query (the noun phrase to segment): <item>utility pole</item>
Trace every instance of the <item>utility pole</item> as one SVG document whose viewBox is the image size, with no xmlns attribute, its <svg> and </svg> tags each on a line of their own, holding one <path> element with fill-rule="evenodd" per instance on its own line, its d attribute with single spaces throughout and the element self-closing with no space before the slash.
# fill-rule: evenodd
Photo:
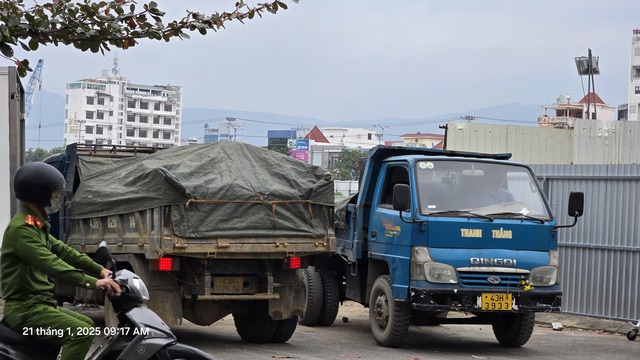
<svg viewBox="0 0 640 360">
<path fill-rule="evenodd" d="M 374 124 L 373 126 L 381 129 L 381 133 L 378 135 L 377 136 L 379 140 L 379 143 L 380 145 L 383 144 L 384 130 L 386 128 L 390 128 L 390 126 L 382 125 L 378 125 Z"/>
<path fill-rule="evenodd" d="M 234 133 L 233 141 L 237 141 L 237 129 L 242 129 L 244 128 L 244 124 L 240 124 L 236 123 L 237 118 L 231 117 L 226 117 L 227 125 L 227 140 L 231 139 L 230 135 L 232 134 L 230 132 L 233 127 Z"/>
</svg>

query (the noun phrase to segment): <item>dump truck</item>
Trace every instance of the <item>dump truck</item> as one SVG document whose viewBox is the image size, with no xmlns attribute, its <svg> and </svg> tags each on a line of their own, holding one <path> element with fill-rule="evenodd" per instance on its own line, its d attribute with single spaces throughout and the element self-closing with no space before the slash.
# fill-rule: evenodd
<svg viewBox="0 0 640 360">
<path fill-rule="evenodd" d="M 573 191 L 569 198 L 569 215 L 575 219 L 572 225 L 558 225 L 548 201 L 530 166 L 510 161 L 510 155 L 380 146 L 370 150 L 361 174 L 359 194 L 336 203 L 335 216 L 336 252 L 332 255 L 321 254 L 313 257 L 303 274 L 307 287 L 307 307 L 299 322 L 304 325 L 329 325 L 334 322 L 341 301 L 350 300 L 368 307 L 371 332 L 379 345 L 392 347 L 401 346 L 411 325 L 466 324 L 490 324 L 500 345 L 519 348 L 529 340 L 534 326 L 535 312 L 560 312 L 562 295 L 558 272 L 558 233 L 560 228 L 574 225 L 583 211 L 584 194 Z"/>
<path fill-rule="evenodd" d="M 70 144 L 63 153 L 44 159 L 62 172 L 66 181 L 65 206 L 51 218 L 53 234 L 78 251 L 93 256 L 101 241 L 107 242 L 120 269 L 129 269 L 141 277 L 148 287 L 151 301 L 147 304 L 169 325 L 180 324 L 183 318 L 199 325 L 209 325 L 232 313 L 238 334 L 244 341 L 256 343 L 287 341 L 295 331 L 298 317 L 303 315 L 306 297 L 304 280 L 299 276 L 299 269 L 306 267 L 310 256 L 335 252 L 336 241 L 333 226 L 334 191 L 331 176 L 320 168 L 269 150 L 238 142 L 224 142 L 161 149 L 123 146 Z M 60 283 L 55 292 L 61 301 L 102 301 L 96 292 L 67 288 Z M 107 323 L 112 322 L 111 315 L 106 314 Z"/>
</svg>

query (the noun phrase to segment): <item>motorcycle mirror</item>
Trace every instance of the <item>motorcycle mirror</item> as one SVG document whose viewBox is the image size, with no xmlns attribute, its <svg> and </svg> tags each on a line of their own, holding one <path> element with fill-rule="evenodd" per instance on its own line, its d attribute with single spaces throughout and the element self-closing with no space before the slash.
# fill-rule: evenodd
<svg viewBox="0 0 640 360">
<path fill-rule="evenodd" d="M 105 241 L 102 241 L 99 245 L 95 253 L 95 261 L 111 271 L 115 274 L 116 270 L 116 264 L 112 257 L 112 255 Z"/>
</svg>

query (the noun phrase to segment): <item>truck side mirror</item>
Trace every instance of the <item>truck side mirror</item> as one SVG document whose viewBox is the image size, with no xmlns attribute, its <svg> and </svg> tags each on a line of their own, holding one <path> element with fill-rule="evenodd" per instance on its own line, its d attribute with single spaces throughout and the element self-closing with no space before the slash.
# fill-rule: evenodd
<svg viewBox="0 0 640 360">
<path fill-rule="evenodd" d="M 584 192 L 571 192 L 570 195 L 568 205 L 568 215 L 572 217 L 580 217 L 583 215 L 584 207 Z"/>
<path fill-rule="evenodd" d="M 554 226 L 554 230 L 561 228 L 569 228 L 575 226 L 577 223 L 577 218 L 583 215 L 584 205 L 584 192 L 571 192 L 569 197 L 568 208 L 568 215 L 574 218 L 573 224 L 569 225 L 558 225 Z"/>
<path fill-rule="evenodd" d="M 408 211 L 410 208 L 411 199 L 410 201 L 411 194 L 409 185 L 405 184 L 396 184 L 393 189 L 393 209 L 400 211 Z"/>
</svg>

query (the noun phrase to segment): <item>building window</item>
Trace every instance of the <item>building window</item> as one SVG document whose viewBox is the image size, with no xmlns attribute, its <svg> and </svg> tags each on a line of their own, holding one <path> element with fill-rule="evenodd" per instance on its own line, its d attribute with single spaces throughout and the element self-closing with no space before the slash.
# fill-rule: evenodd
<svg viewBox="0 0 640 360">
<path fill-rule="evenodd" d="M 102 135 L 104 132 L 104 127 L 100 126 L 96 126 L 96 134 L 98 135 Z"/>
<path fill-rule="evenodd" d="M 134 137 L 135 136 L 135 132 L 134 128 L 127 128 L 126 131 L 126 136 L 130 137 Z"/>
<path fill-rule="evenodd" d="M 153 124 L 155 124 L 159 125 L 160 123 L 160 116 L 153 116 Z"/>
<path fill-rule="evenodd" d="M 159 139 L 159 130 L 153 130 L 152 135 L 153 138 L 155 139 Z"/>
<path fill-rule="evenodd" d="M 94 117 L 94 112 L 92 111 L 86 111 L 86 119 L 93 119 Z"/>
<path fill-rule="evenodd" d="M 149 103 L 145 101 L 141 101 L 140 104 L 140 109 L 146 110 L 149 109 Z"/>
<path fill-rule="evenodd" d="M 171 132 L 169 131 L 163 131 L 163 139 L 168 140 L 172 139 L 171 138 Z"/>
<path fill-rule="evenodd" d="M 94 127 L 92 126 L 85 126 L 85 133 L 88 134 L 93 134 L 94 130 Z"/>
<path fill-rule="evenodd" d="M 172 110 L 172 105 L 167 103 L 165 103 L 164 106 L 164 110 L 168 112 L 171 112 Z"/>
<path fill-rule="evenodd" d="M 640 78 L 640 66 L 637 66 L 633 67 L 633 77 L 636 78 Z"/>
<path fill-rule="evenodd" d="M 161 103 L 159 102 L 155 102 L 154 105 L 154 110 L 160 111 L 161 109 Z"/>
<path fill-rule="evenodd" d="M 635 86 L 635 94 L 640 94 L 640 86 Z"/>
<path fill-rule="evenodd" d="M 166 125 L 171 125 L 172 123 L 171 118 L 169 117 L 164 117 L 164 121 L 163 124 Z"/>
<path fill-rule="evenodd" d="M 640 47 L 635 47 L 635 56 L 640 56 Z"/>
<path fill-rule="evenodd" d="M 102 120 L 104 119 L 104 115 L 105 113 L 101 111 L 98 111 L 96 114 L 97 119 Z"/>
<path fill-rule="evenodd" d="M 127 105 L 128 108 L 135 108 L 136 106 L 136 101 L 134 100 L 128 100 Z"/>
<path fill-rule="evenodd" d="M 87 144 L 93 144 L 93 141 L 91 140 L 84 140 L 84 143 Z"/>
<path fill-rule="evenodd" d="M 105 103 L 105 98 L 101 97 L 98 97 L 98 105 L 104 105 Z"/>
<path fill-rule="evenodd" d="M 148 123 L 148 116 L 146 115 L 140 115 L 139 122 L 142 123 Z"/>
<path fill-rule="evenodd" d="M 127 122 L 135 122 L 135 115 L 133 114 L 127 114 Z"/>
<path fill-rule="evenodd" d="M 140 134 L 138 136 L 142 138 L 146 138 L 147 136 L 147 130 L 145 129 L 139 129 L 138 133 Z"/>
<path fill-rule="evenodd" d="M 94 97 L 87 97 L 86 100 L 86 104 L 89 105 L 94 105 L 94 101 L 95 101 Z"/>
</svg>

